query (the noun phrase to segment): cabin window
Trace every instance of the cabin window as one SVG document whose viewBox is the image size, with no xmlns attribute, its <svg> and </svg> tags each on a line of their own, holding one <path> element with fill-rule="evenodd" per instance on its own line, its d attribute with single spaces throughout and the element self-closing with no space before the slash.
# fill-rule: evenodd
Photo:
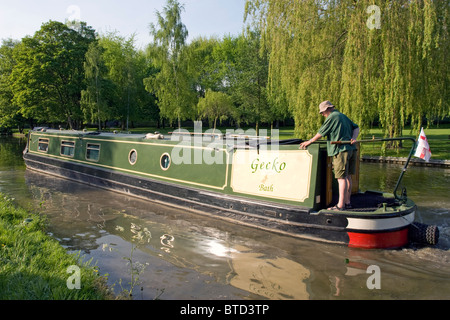
<svg viewBox="0 0 450 320">
<path fill-rule="evenodd" d="M 161 157 L 160 159 L 160 163 L 161 169 L 165 171 L 169 169 L 171 162 L 170 155 L 168 153 L 164 153 Z"/>
<path fill-rule="evenodd" d="M 100 150 L 100 145 L 98 144 L 92 144 L 88 143 L 86 149 L 86 159 L 92 161 L 97 161 L 99 160 Z"/>
<path fill-rule="evenodd" d="M 43 152 L 48 152 L 49 139 L 47 139 L 39 138 L 38 143 L 38 151 Z"/>
<path fill-rule="evenodd" d="M 75 142 L 73 141 L 62 141 L 61 144 L 61 155 L 65 156 L 72 157 L 74 156 L 75 144 Z"/>
<path fill-rule="evenodd" d="M 134 165 L 136 163 L 137 159 L 137 151 L 134 149 L 130 151 L 128 159 L 129 159 L 129 163 L 132 165 Z"/>
</svg>

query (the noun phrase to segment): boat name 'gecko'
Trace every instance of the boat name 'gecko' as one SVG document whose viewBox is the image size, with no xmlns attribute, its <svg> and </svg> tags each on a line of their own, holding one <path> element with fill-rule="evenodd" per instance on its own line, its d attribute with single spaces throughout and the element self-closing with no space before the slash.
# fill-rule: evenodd
<svg viewBox="0 0 450 320">
<path fill-rule="evenodd" d="M 252 173 L 256 173 L 259 170 L 274 171 L 272 172 L 281 173 L 286 167 L 286 162 L 280 162 L 278 158 L 278 157 L 271 161 L 265 162 L 260 160 L 259 158 L 254 159 L 251 164 Z"/>
</svg>

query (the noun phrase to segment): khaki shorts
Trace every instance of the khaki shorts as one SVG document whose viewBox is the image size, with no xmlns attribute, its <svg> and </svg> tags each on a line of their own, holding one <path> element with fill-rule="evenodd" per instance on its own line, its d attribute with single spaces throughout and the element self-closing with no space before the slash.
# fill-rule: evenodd
<svg viewBox="0 0 450 320">
<path fill-rule="evenodd" d="M 333 165 L 335 177 L 337 179 L 344 178 L 348 176 L 356 173 L 356 166 L 357 150 L 349 150 L 343 151 L 338 153 L 337 155 L 333 156 Z"/>
</svg>

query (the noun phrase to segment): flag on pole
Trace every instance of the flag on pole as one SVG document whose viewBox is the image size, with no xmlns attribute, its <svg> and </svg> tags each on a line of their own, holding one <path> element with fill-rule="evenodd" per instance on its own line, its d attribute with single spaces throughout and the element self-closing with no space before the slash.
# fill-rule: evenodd
<svg viewBox="0 0 450 320">
<path fill-rule="evenodd" d="M 413 156 L 418 157 L 428 162 L 431 156 L 431 151 L 425 134 L 423 128 L 421 128 L 421 131 L 419 136 L 415 154 Z"/>
</svg>

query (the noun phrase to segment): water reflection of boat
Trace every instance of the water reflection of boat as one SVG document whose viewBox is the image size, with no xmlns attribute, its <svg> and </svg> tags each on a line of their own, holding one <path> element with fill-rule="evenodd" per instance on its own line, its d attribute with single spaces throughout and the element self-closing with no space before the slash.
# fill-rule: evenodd
<svg viewBox="0 0 450 320">
<path fill-rule="evenodd" d="M 152 235 L 151 241 L 140 243 L 139 250 L 153 256 L 157 256 L 177 267 L 193 269 L 200 273 L 209 275 L 234 287 L 253 294 L 257 296 L 275 300 L 289 300 L 310 299 L 308 286 L 309 286 L 311 273 L 309 269 L 299 263 L 282 256 L 271 256 L 242 245 L 230 245 L 222 239 L 225 235 L 215 230 L 213 236 L 205 236 L 205 232 L 198 234 L 194 233 L 189 236 L 174 229 L 174 234 L 163 233 L 168 226 L 153 223 L 150 225 L 142 220 L 139 228 L 143 229 L 146 224 Z M 139 224 L 138 220 L 125 216 L 113 221 L 121 226 L 121 231 L 109 229 L 117 235 L 129 240 L 133 237 L 130 231 L 130 219 Z M 200 231 L 205 231 L 206 227 L 202 227 Z"/>
<path fill-rule="evenodd" d="M 229 140 L 219 136 L 213 141 L 200 139 L 188 140 L 171 137 L 166 139 L 160 135 L 141 135 L 41 129 L 30 132 L 24 155 L 26 165 L 30 169 L 74 180 L 94 186 L 164 203 L 240 224 L 293 236 L 362 248 L 393 248 L 407 245 L 420 227 L 414 223 L 416 206 L 404 193 L 400 196 L 383 192 L 358 192 L 358 173 L 353 177 L 355 189 L 352 198 L 353 208 L 342 211 L 324 210 L 333 200 L 336 189 L 325 147 L 321 144 L 313 144 L 306 150 L 298 150 L 299 139 L 276 142 L 247 141 L 230 145 Z M 436 228 L 426 226 L 415 239 L 427 235 L 419 241 L 430 244 L 435 244 L 438 233 Z"/>
<path fill-rule="evenodd" d="M 269 299 L 280 300 L 290 299 L 297 300 L 304 300 L 310 298 L 307 286 L 311 274 L 310 270 L 298 263 L 283 257 L 266 258 L 262 253 L 252 252 L 248 249 L 243 247 L 236 250 L 230 253 L 231 261 L 231 265 L 233 269 L 234 275 L 230 280 L 230 284 L 238 288 L 260 295 Z"/>
<path fill-rule="evenodd" d="M 129 203 L 130 198 L 125 196 L 111 198 L 111 194 L 102 190 L 99 192 L 91 188 L 84 190 L 76 183 L 67 183 L 62 179 L 54 179 L 31 171 L 26 174 L 27 183 L 34 199 L 42 204 L 41 209 L 50 215 L 52 235 L 57 239 L 69 250 L 76 252 L 80 250 L 85 254 L 92 254 L 95 259 L 99 259 L 98 252 L 102 250 L 101 257 L 107 261 L 108 266 L 102 267 L 107 271 L 113 273 L 124 266 L 124 257 L 130 255 L 128 242 L 139 248 L 139 255 L 136 259 L 135 264 L 144 264 L 153 257 L 164 260 L 177 268 L 188 268 L 217 279 L 217 281 L 252 294 L 256 297 L 272 299 L 308 299 L 307 282 L 310 271 L 298 263 L 283 257 L 267 255 L 239 245 L 231 247 L 222 239 L 227 235 L 209 227 L 205 221 L 202 226 L 196 221 L 176 221 L 181 212 L 156 205 L 150 207 L 138 199 Z M 146 290 L 150 296 L 153 292 L 152 284 L 156 276 L 150 272 L 143 272 L 140 276 L 147 284 Z M 124 242 L 118 241 L 117 237 L 122 238 Z"/>
</svg>

